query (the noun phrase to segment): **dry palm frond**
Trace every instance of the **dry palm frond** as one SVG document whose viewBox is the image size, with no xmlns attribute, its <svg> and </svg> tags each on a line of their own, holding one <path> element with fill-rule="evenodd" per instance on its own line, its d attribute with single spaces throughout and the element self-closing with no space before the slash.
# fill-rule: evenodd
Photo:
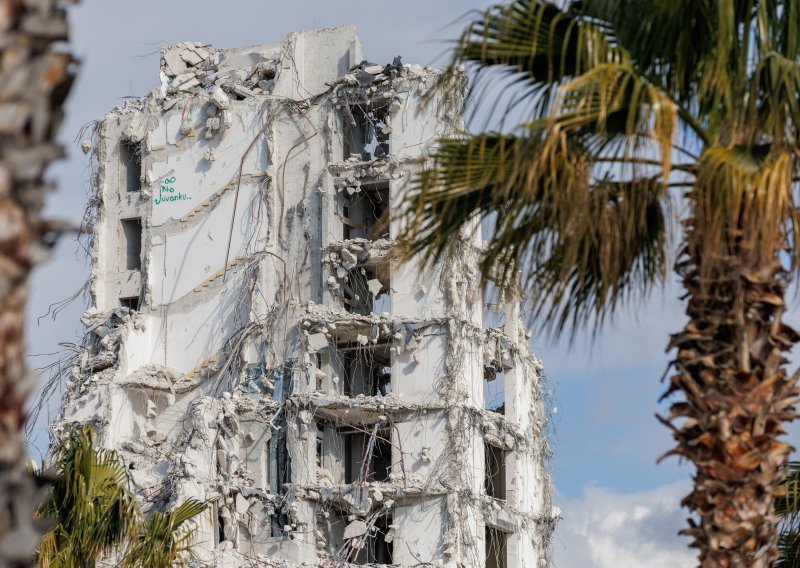
<svg viewBox="0 0 800 568">
<path fill-rule="evenodd" d="M 738 243 L 747 254 L 768 259 L 778 243 L 785 242 L 785 234 L 793 235 L 791 257 L 795 263 L 798 258 L 798 215 L 792 192 L 792 183 L 795 157 L 785 151 L 772 151 L 769 147 L 753 148 L 712 146 L 705 151 L 699 164 L 695 185 L 690 194 L 693 222 L 704 229 L 704 238 L 695 245 L 703 248 L 696 253 L 705 259 L 703 266 L 704 274 L 716 268 L 712 262 L 728 239 L 728 233 L 733 227 L 740 232 Z"/>
</svg>

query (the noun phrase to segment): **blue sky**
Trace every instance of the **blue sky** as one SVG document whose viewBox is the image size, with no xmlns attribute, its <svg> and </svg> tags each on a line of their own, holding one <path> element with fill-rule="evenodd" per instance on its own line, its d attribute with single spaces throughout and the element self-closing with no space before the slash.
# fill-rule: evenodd
<svg viewBox="0 0 800 568">
<path fill-rule="evenodd" d="M 692 565 L 692 555 L 676 534 L 686 516 L 677 503 L 687 491 L 691 469 L 679 466 L 674 458 L 656 466 L 656 458 L 670 447 L 670 436 L 654 418 L 663 386 L 658 382 L 669 360 L 664 351 L 670 333 L 682 328 L 684 320 L 677 286 L 668 286 L 664 293 L 623 311 L 593 342 L 582 336 L 571 348 L 565 343 L 553 344 L 534 337 L 532 343 L 543 362 L 554 409 L 552 420 L 553 473 L 564 518 L 558 529 L 553 546 L 558 568 L 636 566 L 675 567 Z M 295 0 L 291 2 L 228 0 L 224 3 L 201 0 L 138 1 L 135 5 L 118 0 L 86 1 L 71 10 L 74 49 L 84 66 L 68 103 L 68 115 L 60 133 L 69 156 L 50 171 L 59 184 L 48 205 L 48 214 L 79 223 L 88 190 L 88 159 L 80 152 L 78 134 L 82 125 L 100 117 L 126 97 L 145 95 L 158 82 L 158 54 L 160 46 L 185 40 L 206 42 L 224 47 L 281 41 L 289 31 L 356 23 L 368 59 L 386 63 L 399 53 L 407 63 L 435 64 L 448 47 L 442 40 L 456 38 L 462 26 L 457 22 L 468 10 L 487 6 L 487 2 L 452 0 L 389 2 L 382 0 Z M 34 274 L 29 315 L 29 353 L 53 353 L 61 342 L 78 342 L 83 303 L 75 302 L 54 321 L 47 318 L 37 325 L 37 318 L 47 312 L 48 305 L 68 297 L 82 286 L 88 275 L 87 261 L 71 239 L 60 242 L 53 259 Z M 35 458 L 46 445 L 45 412 L 30 447 Z M 48 357 L 31 357 L 31 367 L 41 365 Z"/>
</svg>

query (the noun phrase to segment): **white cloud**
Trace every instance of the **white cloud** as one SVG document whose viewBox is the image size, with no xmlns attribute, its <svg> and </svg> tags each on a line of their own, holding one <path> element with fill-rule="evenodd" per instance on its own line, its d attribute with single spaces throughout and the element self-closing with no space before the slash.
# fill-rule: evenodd
<svg viewBox="0 0 800 568">
<path fill-rule="evenodd" d="M 689 540 L 676 534 L 686 525 L 687 511 L 680 507 L 680 499 L 690 491 L 690 482 L 680 481 L 648 491 L 625 494 L 590 485 L 585 487 L 582 497 L 570 500 L 557 499 L 562 511 L 562 518 L 556 530 L 553 541 L 554 564 L 555 568 L 616 568 L 627 567 L 672 568 L 696 566 L 696 553 L 688 547 Z"/>
</svg>

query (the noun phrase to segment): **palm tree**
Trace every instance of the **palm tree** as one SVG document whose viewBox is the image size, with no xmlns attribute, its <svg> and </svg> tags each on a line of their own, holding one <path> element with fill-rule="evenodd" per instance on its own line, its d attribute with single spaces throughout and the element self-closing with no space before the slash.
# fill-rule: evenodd
<svg viewBox="0 0 800 568">
<path fill-rule="evenodd" d="M 671 257 L 686 292 L 688 323 L 668 343 L 676 352 L 666 396 L 679 395 L 664 421 L 678 443 L 670 453 L 690 460 L 696 468 L 694 490 L 682 501 L 695 515 L 683 533 L 691 537 L 704 567 L 768 566 L 776 559 L 777 531 L 773 505 L 791 447 L 780 439 L 782 423 L 795 417 L 796 376 L 787 376 L 785 354 L 800 338 L 783 320 L 785 291 L 799 267 L 800 225 L 793 192 L 798 176 L 800 108 L 800 0 L 565 0 L 557 5 L 539 0 L 515 0 L 477 15 L 461 37 L 442 87 L 451 86 L 463 63 L 477 70 L 473 93 L 504 82 L 515 87 L 514 111 L 526 116 L 512 133 L 465 133 L 442 140 L 408 197 L 401 247 L 406 257 L 430 264 L 460 249 L 459 237 L 479 218 L 490 235 L 479 253 L 483 280 L 511 286 L 521 277 L 543 330 L 557 334 L 600 326 L 620 305 L 641 298 L 666 280 Z"/>
<path fill-rule="evenodd" d="M 784 494 L 779 496 L 776 502 L 776 512 L 781 518 L 779 526 L 779 555 L 774 568 L 800 568 L 800 462 L 791 462 L 788 466 L 788 473 L 784 485 Z"/>
<path fill-rule="evenodd" d="M 190 549 L 194 531 L 186 525 L 188 521 L 206 509 L 206 504 L 193 499 L 189 499 L 168 513 L 154 512 L 149 516 L 143 531 L 133 540 L 125 557 L 125 565 L 133 567 L 178 566 L 187 566 L 186 554 Z"/>
<path fill-rule="evenodd" d="M 52 46 L 67 39 L 68 25 L 62 2 L 55 0 L 24 2 L 16 0 L 0 0 L 0 146 L 0 566 L 28 566 L 43 527 L 34 521 L 33 514 L 46 490 L 42 491 L 27 470 L 23 426 L 25 419 L 25 399 L 32 388 L 24 359 L 25 352 L 23 332 L 28 278 L 32 269 L 46 256 L 44 247 L 51 243 L 57 231 L 41 219 L 44 199 L 52 185 L 43 179 L 47 166 L 62 155 L 62 148 L 54 142 L 63 114 L 63 104 L 73 82 L 75 61 L 61 48 Z"/>
<path fill-rule="evenodd" d="M 129 489 L 130 477 L 127 469 L 114 451 L 95 448 L 91 428 L 76 428 L 60 443 L 55 452 L 55 472 L 56 480 L 52 486 L 52 499 L 41 508 L 41 517 L 55 519 L 58 524 L 42 538 L 38 554 L 38 565 L 44 568 L 91 568 L 103 555 L 121 551 L 126 540 L 138 534 L 142 516 L 135 495 Z"/>
<path fill-rule="evenodd" d="M 38 565 L 43 568 L 88 568 L 96 565 L 99 559 L 110 555 L 118 557 L 125 568 L 138 568 L 184 566 L 193 536 L 193 529 L 186 523 L 206 508 L 206 504 L 191 498 L 167 513 L 155 511 L 144 517 L 134 494 L 129 488 L 131 484 L 130 473 L 115 450 L 95 448 L 93 430 L 89 425 L 72 429 L 54 450 L 54 466 L 49 474 L 53 479 L 51 499 L 39 510 L 39 518 L 56 520 L 56 526 L 45 535 L 40 544 L 37 556 Z"/>
</svg>

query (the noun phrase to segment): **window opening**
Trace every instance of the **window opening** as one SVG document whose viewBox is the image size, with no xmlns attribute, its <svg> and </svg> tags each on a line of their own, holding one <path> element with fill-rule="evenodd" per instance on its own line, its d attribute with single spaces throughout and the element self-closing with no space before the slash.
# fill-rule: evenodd
<svg viewBox="0 0 800 568">
<path fill-rule="evenodd" d="M 324 370 L 322 354 L 321 353 L 317 353 L 312 355 L 314 359 L 316 371 L 315 369 L 314 374 L 314 385 L 316 390 L 321 392 L 325 390 L 325 382 L 326 376 Z"/>
<path fill-rule="evenodd" d="M 373 427 L 372 432 L 342 432 L 344 440 L 345 474 L 345 483 L 350 484 L 361 481 L 372 482 L 388 482 L 391 473 L 392 459 L 391 433 L 389 429 Z"/>
<path fill-rule="evenodd" d="M 121 307 L 125 307 L 133 311 L 139 311 L 140 304 L 140 300 L 138 296 L 134 297 L 128 297 L 120 298 L 120 303 Z"/>
<path fill-rule="evenodd" d="M 292 463 L 290 455 L 288 451 L 287 436 L 288 425 L 285 412 L 281 412 L 273 429 L 272 437 L 269 442 L 269 473 L 270 489 L 272 493 L 281 495 L 285 494 L 287 490 L 286 485 L 291 483 L 292 479 Z"/>
<path fill-rule="evenodd" d="M 508 534 L 494 527 L 487 526 L 485 532 L 485 538 L 486 560 L 485 564 L 486 568 L 507 568 L 507 546 Z"/>
<path fill-rule="evenodd" d="M 370 183 L 365 181 L 351 194 L 346 196 L 342 211 L 343 233 L 343 239 L 367 238 L 371 240 L 388 239 L 390 231 L 389 201 L 389 184 L 385 181 Z"/>
<path fill-rule="evenodd" d="M 345 484 L 351 484 L 356 480 L 361 463 L 359 459 L 363 452 L 364 443 L 363 442 L 363 434 L 357 433 L 343 434 L 344 444 L 344 456 L 345 460 L 344 475 L 344 480 Z"/>
<path fill-rule="evenodd" d="M 390 477 L 392 462 L 392 450 L 389 430 L 380 430 L 376 439 L 373 452 L 373 461 L 370 469 L 371 475 L 370 481 L 379 482 L 388 482 Z"/>
<path fill-rule="evenodd" d="M 499 499 L 506 499 L 506 460 L 507 452 L 489 443 L 485 443 L 485 489 L 487 496 Z"/>
<path fill-rule="evenodd" d="M 386 292 L 381 292 L 378 296 L 374 298 L 373 302 L 372 315 L 380 315 L 387 314 L 391 312 L 391 304 L 390 293 Z"/>
<path fill-rule="evenodd" d="M 361 315 L 379 315 L 390 310 L 390 273 L 388 261 L 379 264 L 356 266 L 348 271 L 339 288 L 341 300 L 346 311 Z"/>
<path fill-rule="evenodd" d="M 386 539 L 391 530 L 392 518 L 388 515 L 384 515 L 375 520 L 373 527 L 373 533 L 367 544 L 368 557 L 366 563 L 387 564 L 393 564 L 393 538 Z"/>
<path fill-rule="evenodd" d="M 388 344 L 377 344 L 366 346 L 348 343 L 338 345 L 337 349 L 341 355 L 344 368 L 344 395 L 354 397 L 359 395 L 370 396 L 387 396 L 391 394 L 391 357 Z"/>
<path fill-rule="evenodd" d="M 339 526 L 344 532 L 338 537 L 347 536 L 346 540 L 337 546 L 336 557 L 338 561 L 353 565 L 373 565 L 377 564 L 386 565 L 393 565 L 393 517 L 379 510 L 365 518 L 362 525 L 356 530 L 360 533 L 348 536 L 347 527 L 352 524 L 345 513 L 337 513 L 334 524 Z"/>
<path fill-rule="evenodd" d="M 344 120 L 345 125 L 344 132 L 344 156 L 359 155 L 363 161 L 370 161 L 387 157 L 389 153 L 389 135 L 391 131 L 388 118 L 390 105 L 386 103 L 373 107 L 368 103 L 362 104 L 348 105 L 344 110 L 345 115 Z"/>
<path fill-rule="evenodd" d="M 137 192 L 141 191 L 142 155 L 142 145 L 128 140 L 122 140 L 120 146 L 121 182 L 126 192 Z"/>
<path fill-rule="evenodd" d="M 349 271 L 346 279 L 341 288 L 343 305 L 346 311 L 357 314 L 364 315 L 371 313 L 372 309 L 372 297 L 367 286 L 368 277 L 364 268 L 355 268 Z"/>
<path fill-rule="evenodd" d="M 273 399 L 279 401 L 285 400 L 292 394 L 293 388 L 293 374 L 296 360 L 289 360 L 284 364 L 279 366 L 272 370 L 272 375 L 271 380 L 273 387 Z"/>
<path fill-rule="evenodd" d="M 505 370 L 500 363 L 493 363 L 484 366 L 484 409 L 501 414 L 505 415 L 505 389 L 506 375 Z"/>
<path fill-rule="evenodd" d="M 134 218 L 132 219 L 125 219 L 121 220 L 124 245 L 124 263 L 123 265 L 125 270 L 141 270 L 142 240 L 142 223 L 140 218 Z"/>
<path fill-rule="evenodd" d="M 318 469 L 323 469 L 324 443 L 324 426 L 318 425 L 317 429 L 316 442 L 316 464 Z"/>
</svg>

